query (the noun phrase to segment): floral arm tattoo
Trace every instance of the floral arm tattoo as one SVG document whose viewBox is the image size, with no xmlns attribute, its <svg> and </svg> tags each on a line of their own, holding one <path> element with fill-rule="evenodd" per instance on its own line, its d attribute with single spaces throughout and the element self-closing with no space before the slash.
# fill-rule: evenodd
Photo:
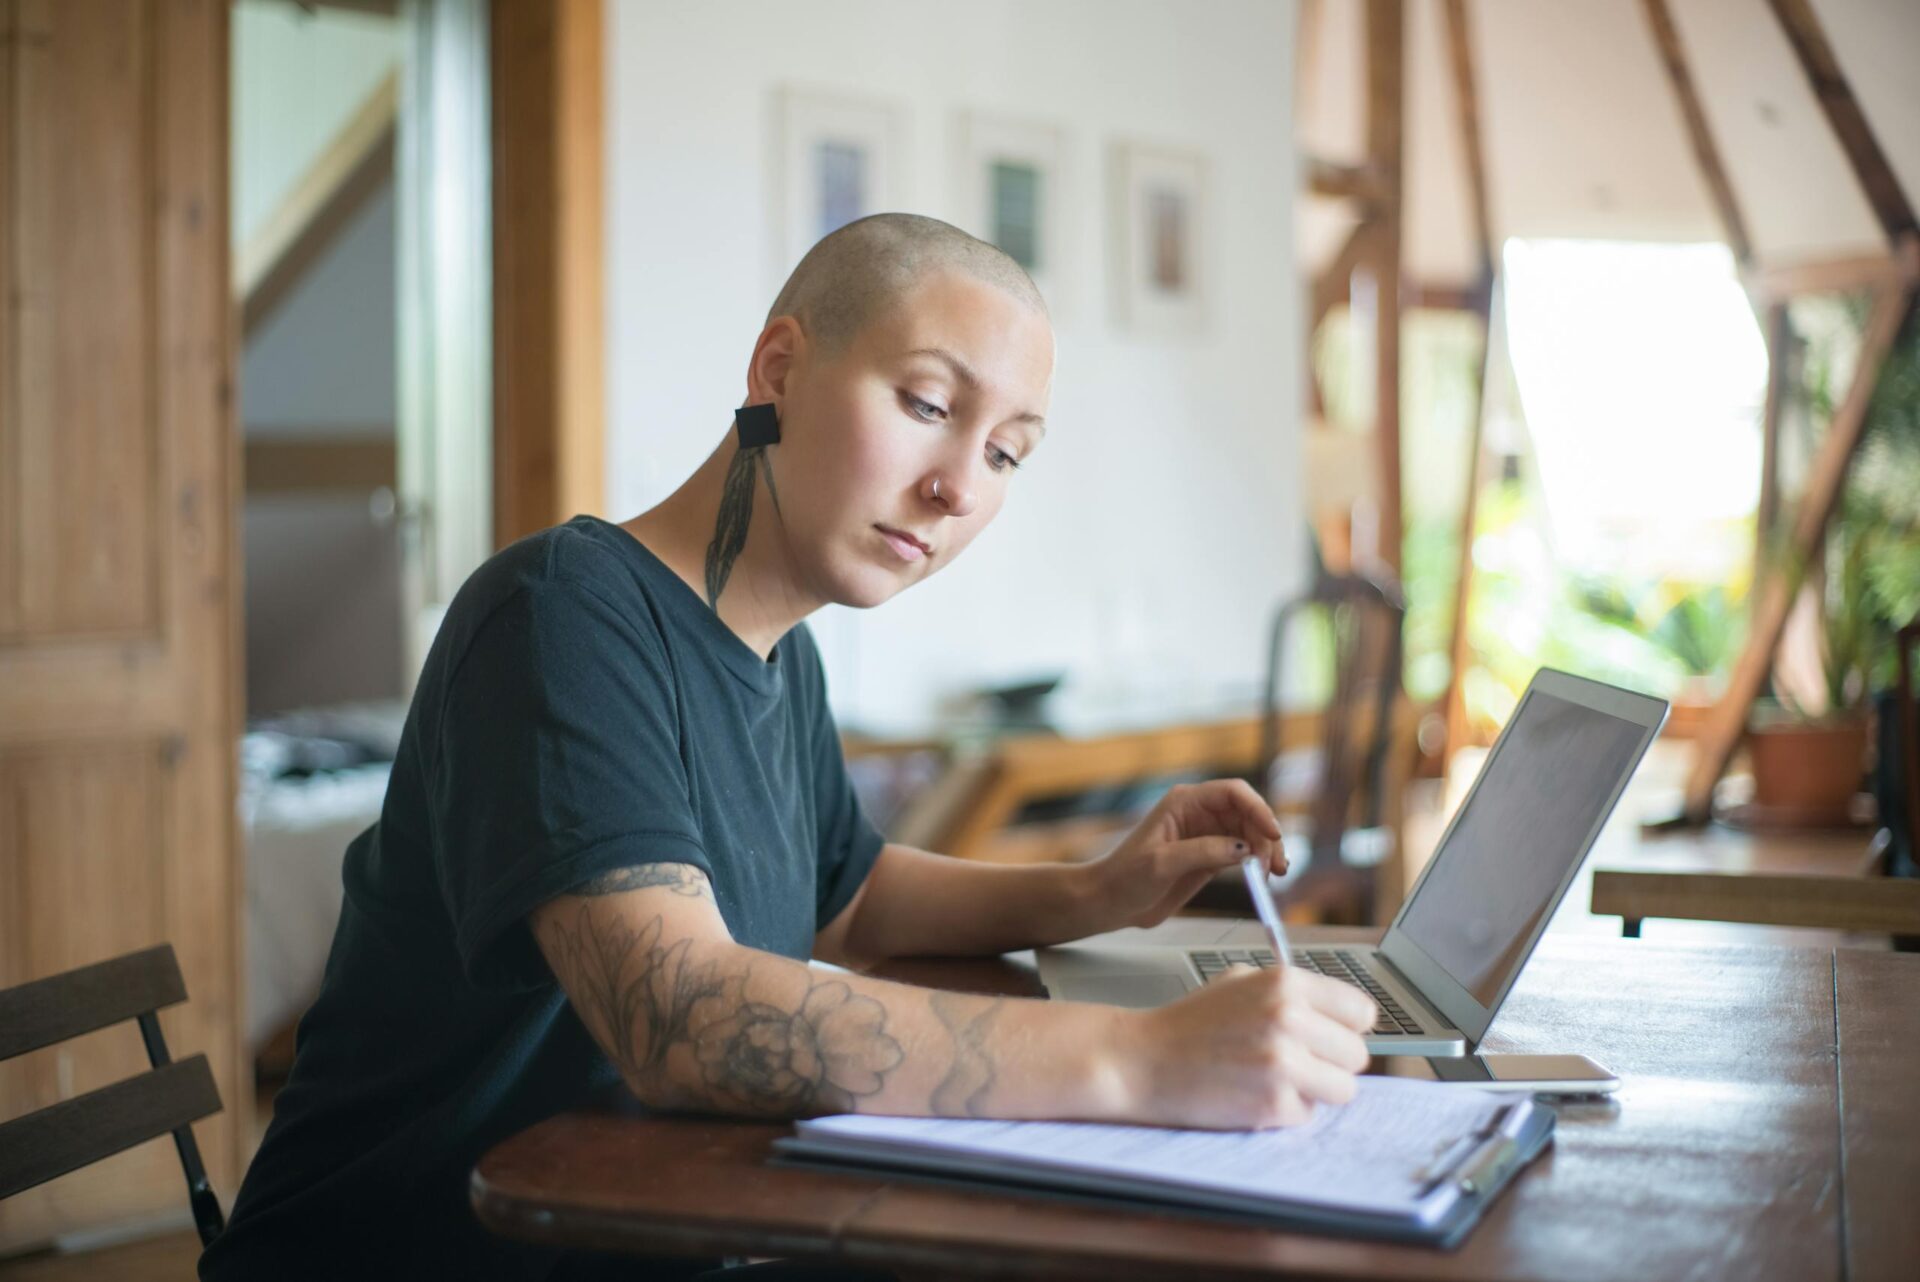
<svg viewBox="0 0 1920 1282">
<path fill-rule="evenodd" d="M 664 918 L 657 914 L 639 928 L 583 903 L 569 914 L 553 913 L 541 923 L 540 938 L 547 957 L 582 1015 L 602 1032 L 603 1045 L 629 1082 L 664 1102 L 758 1115 L 785 1116 L 852 1109 L 857 1098 L 876 1094 L 905 1056 L 899 1041 L 887 1032 L 887 1007 L 838 980 L 813 978 L 791 1009 L 749 994 L 754 964 L 724 971 L 717 961 L 694 958 L 689 937 L 663 943 Z M 710 892 L 705 876 L 687 865 L 659 864 L 618 870 L 570 892 L 587 898 L 647 887 L 663 887 L 676 894 L 702 898 Z M 696 1076 L 703 1090 L 687 1089 Z"/>
</svg>

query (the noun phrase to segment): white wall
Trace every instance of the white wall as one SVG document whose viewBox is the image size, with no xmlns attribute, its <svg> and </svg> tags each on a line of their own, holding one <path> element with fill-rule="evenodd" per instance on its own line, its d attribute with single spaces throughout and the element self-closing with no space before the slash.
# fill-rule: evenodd
<svg viewBox="0 0 1920 1282">
<path fill-rule="evenodd" d="M 384 77 L 397 66 L 403 47 L 402 27 L 394 18 L 330 8 L 308 12 L 289 0 L 240 0 L 234 5 L 231 38 L 232 165 L 233 169 L 231 231 L 235 250 L 246 244 Z"/>
<path fill-rule="evenodd" d="M 789 263 L 773 260 L 774 93 L 785 85 L 891 102 L 906 116 L 909 209 L 965 224 L 952 154 L 956 113 L 969 108 L 1056 126 L 1065 132 L 1067 255 L 1056 319 L 1059 359 L 1047 442 L 1015 481 L 1005 511 L 959 563 L 874 612 L 829 609 L 814 619 L 842 722 L 883 729 L 913 727 L 945 692 L 1059 668 L 1100 701 L 1152 695 L 1200 699 L 1257 682 L 1261 637 L 1274 602 L 1304 581 L 1305 538 L 1298 472 L 1302 370 L 1298 279 L 1292 259 L 1293 170 L 1290 0 L 978 0 L 963 7 L 915 0 L 675 3 L 609 0 L 609 506 L 621 518 L 661 500 L 708 454 L 728 427 L 760 321 Z M 1209 328 L 1196 339 L 1147 339 L 1120 331 L 1111 319 L 1109 154 L 1121 138 L 1199 150 L 1209 159 Z"/>
</svg>

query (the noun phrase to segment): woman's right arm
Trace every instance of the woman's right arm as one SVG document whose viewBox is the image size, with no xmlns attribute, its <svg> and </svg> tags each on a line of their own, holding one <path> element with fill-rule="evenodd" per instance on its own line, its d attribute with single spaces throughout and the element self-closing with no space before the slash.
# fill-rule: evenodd
<svg viewBox="0 0 1920 1282">
<path fill-rule="evenodd" d="M 1084 1119 L 1211 1127 L 1281 1126 L 1306 1119 L 1316 1102 L 1344 1102 L 1366 1057 L 1360 1034 L 1373 1020 L 1372 1002 L 1353 987 L 1288 968 L 1229 976 L 1173 1004 L 1150 1011 L 936 991 L 816 967 L 736 944 L 725 927 L 704 874 L 685 864 L 653 864 L 615 871 L 544 904 L 529 917 L 534 937 L 586 1026 L 642 1102 L 661 1108 L 780 1118 L 845 1111 L 914 1115 Z"/>
</svg>

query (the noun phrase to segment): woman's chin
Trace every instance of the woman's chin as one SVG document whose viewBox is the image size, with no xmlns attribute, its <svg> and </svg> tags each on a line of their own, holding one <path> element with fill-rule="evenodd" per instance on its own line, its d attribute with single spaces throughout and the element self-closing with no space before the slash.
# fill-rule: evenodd
<svg viewBox="0 0 1920 1282">
<path fill-rule="evenodd" d="M 854 572 L 836 576 L 835 589 L 829 596 L 837 604 L 857 609 L 869 609 L 884 603 L 910 585 L 912 580 L 898 573 L 889 573 L 876 567 L 862 567 Z"/>
</svg>

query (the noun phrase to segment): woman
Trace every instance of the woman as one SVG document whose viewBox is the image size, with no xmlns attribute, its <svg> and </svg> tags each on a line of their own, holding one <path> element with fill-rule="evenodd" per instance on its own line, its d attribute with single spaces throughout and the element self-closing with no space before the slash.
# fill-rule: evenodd
<svg viewBox="0 0 1920 1282">
<path fill-rule="evenodd" d="M 850 792 L 806 616 L 826 603 L 874 607 L 954 559 L 993 517 L 1044 434 L 1054 348 L 1044 305 L 1024 272 L 1000 251 L 933 219 L 889 213 L 843 227 L 809 251 L 777 299 L 747 365 L 747 398 L 726 441 L 669 499 L 620 527 L 585 517 L 519 542 L 478 569 L 453 602 L 420 678 L 381 820 L 348 849 L 345 902 L 321 996 L 301 1025 L 295 1069 L 224 1237 L 202 1261 L 203 1277 L 341 1275 L 370 1264 L 492 1277 L 552 1277 L 584 1263 L 487 1237 L 466 1207 L 467 1172 L 487 1146 L 618 1081 L 647 1105 L 779 1118 L 826 1111 L 1102 1119 L 1229 1127 L 1285 1125 L 1350 1097 L 1374 1010 L 1356 989 L 1291 969 L 1234 975 L 1157 1011 L 931 992 L 859 973 L 902 954 L 997 953 L 1165 919 L 1217 871 L 1252 853 L 1285 867 L 1273 814 L 1243 782 L 1175 788 L 1110 855 L 1092 864 L 1001 867 L 962 863 L 882 841 Z"/>
</svg>

